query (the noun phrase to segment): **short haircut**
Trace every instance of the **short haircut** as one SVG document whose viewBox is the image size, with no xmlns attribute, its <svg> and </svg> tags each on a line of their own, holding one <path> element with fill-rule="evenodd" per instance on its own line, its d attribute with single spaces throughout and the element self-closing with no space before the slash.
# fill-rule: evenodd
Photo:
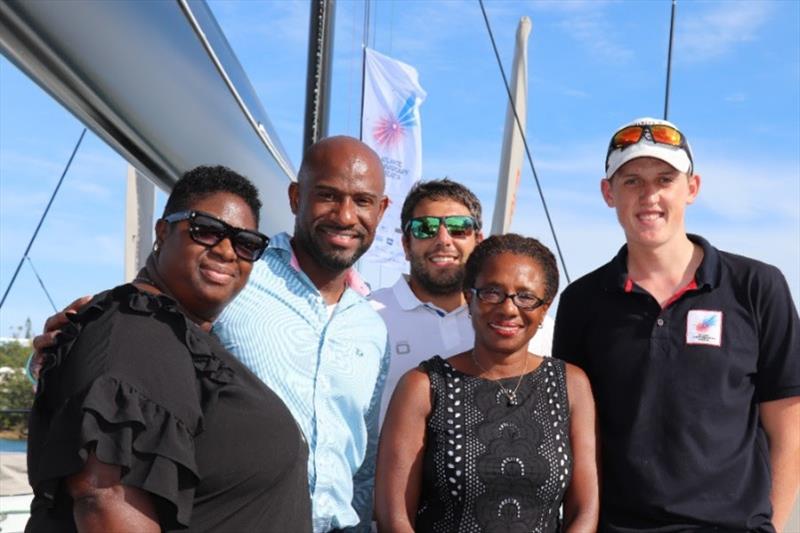
<svg viewBox="0 0 800 533">
<path fill-rule="evenodd" d="M 177 212 L 188 210 L 194 201 L 215 193 L 224 192 L 239 196 L 251 208 L 257 225 L 260 219 L 260 211 L 262 204 L 259 198 L 258 190 L 251 181 L 225 166 L 219 165 L 215 166 L 200 166 L 188 171 L 176 182 L 166 203 L 162 217 Z"/>
<path fill-rule="evenodd" d="M 482 210 L 480 202 L 473 192 L 460 183 L 445 178 L 440 180 L 421 181 L 414 185 L 409 192 L 403 204 L 401 212 L 401 227 L 407 236 L 407 226 L 417 205 L 424 200 L 438 200 L 447 199 L 456 201 L 464 205 L 478 224 L 478 229 L 482 228 Z"/>
<path fill-rule="evenodd" d="M 559 282 L 559 273 L 555 257 L 551 251 L 537 239 L 526 237 L 512 233 L 501 235 L 493 235 L 478 244 L 466 262 L 463 288 L 465 292 L 473 288 L 476 280 L 488 259 L 503 253 L 509 253 L 531 258 L 541 267 L 545 278 L 545 293 L 543 297 L 545 302 L 551 302 L 557 293 Z"/>
</svg>

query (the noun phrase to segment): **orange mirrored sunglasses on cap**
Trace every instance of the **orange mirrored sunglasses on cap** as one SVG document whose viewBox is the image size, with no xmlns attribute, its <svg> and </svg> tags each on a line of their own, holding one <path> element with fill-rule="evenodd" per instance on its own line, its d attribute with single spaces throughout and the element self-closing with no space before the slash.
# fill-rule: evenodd
<svg viewBox="0 0 800 533">
<path fill-rule="evenodd" d="M 681 132 L 671 126 L 665 125 L 632 125 L 619 130 L 612 138 L 608 148 L 607 157 L 615 150 L 623 150 L 627 147 L 638 143 L 644 138 L 651 142 L 684 149 L 693 164 L 692 156 L 685 137 Z"/>
</svg>

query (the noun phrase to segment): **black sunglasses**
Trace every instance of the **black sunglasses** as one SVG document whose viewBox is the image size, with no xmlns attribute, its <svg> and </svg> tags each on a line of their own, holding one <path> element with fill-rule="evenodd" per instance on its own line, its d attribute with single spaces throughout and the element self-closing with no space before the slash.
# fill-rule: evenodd
<svg viewBox="0 0 800 533">
<path fill-rule="evenodd" d="M 412 218 L 405 226 L 404 231 L 411 234 L 414 238 L 422 240 L 432 238 L 438 235 L 440 226 L 444 225 L 450 236 L 455 238 L 470 237 L 474 231 L 479 230 L 479 225 L 473 217 L 465 215 L 454 215 L 441 217 L 431 216 L 427 216 Z"/>
<path fill-rule="evenodd" d="M 545 301 L 531 293 L 524 293 L 508 294 L 496 288 L 490 287 L 485 288 L 471 288 L 472 292 L 483 302 L 497 305 L 502 304 L 508 297 L 520 310 L 527 311 L 531 311 L 545 304 Z"/>
<path fill-rule="evenodd" d="M 226 238 L 230 239 L 233 249 L 239 258 L 249 262 L 253 262 L 259 259 L 269 243 L 269 237 L 256 231 L 234 227 L 215 217 L 199 211 L 190 210 L 173 213 L 162 218 L 167 222 L 174 223 L 185 220 L 189 220 L 189 234 L 194 241 L 207 247 L 214 247 Z"/>
</svg>

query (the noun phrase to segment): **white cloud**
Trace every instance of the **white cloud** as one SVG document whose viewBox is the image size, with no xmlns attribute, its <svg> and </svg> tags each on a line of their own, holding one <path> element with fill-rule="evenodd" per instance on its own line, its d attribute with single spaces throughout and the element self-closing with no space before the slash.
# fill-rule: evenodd
<svg viewBox="0 0 800 533">
<path fill-rule="evenodd" d="M 739 44 L 754 40 L 768 19 L 772 8 L 770 3 L 761 1 L 753 2 L 721 2 L 711 4 L 712 9 L 695 17 L 676 23 L 675 47 L 678 51 L 675 57 L 690 62 L 700 62 L 722 56 L 730 52 Z"/>
<path fill-rule="evenodd" d="M 732 225 L 728 223 L 724 224 L 710 224 L 706 223 L 694 231 L 703 235 L 718 248 L 734 253 L 754 258 L 773 265 L 780 269 L 788 283 L 796 306 L 800 307 L 800 245 L 800 228 L 798 224 L 781 226 L 771 225 L 767 228 L 741 223 Z"/>
<path fill-rule="evenodd" d="M 112 191 L 109 187 L 88 181 L 80 180 L 82 181 L 76 181 L 70 184 L 70 188 L 83 195 L 91 196 L 97 199 L 111 199 L 115 191 Z"/>
<path fill-rule="evenodd" d="M 29 218 L 31 212 L 39 212 L 43 211 L 47 203 L 49 197 L 47 193 L 42 190 L 33 191 L 29 191 L 22 189 L 14 189 L 4 186 L 0 200 L 0 208 L 3 212 L 5 219 L 6 215 L 10 220 L 15 220 L 21 215 Z"/>
<path fill-rule="evenodd" d="M 781 219 L 785 222 L 792 221 L 796 227 L 800 219 L 800 167 L 797 162 L 785 162 L 764 160 L 756 161 L 729 158 L 704 158 L 698 170 L 701 176 L 701 190 L 697 203 L 707 210 L 714 213 L 721 218 L 734 222 L 743 220 L 754 221 L 760 218 Z"/>
<path fill-rule="evenodd" d="M 477 35 L 485 35 L 484 23 L 477 4 L 463 2 L 415 2 L 412 9 L 395 10 L 392 37 L 392 49 L 402 50 L 404 56 L 415 57 L 424 57 L 429 68 L 446 69 L 453 69 L 452 62 L 449 56 L 443 53 L 431 54 L 431 51 L 446 48 L 442 45 L 449 40 L 456 42 L 466 33 L 481 32 Z M 496 28 L 501 18 L 509 15 L 504 5 L 494 4 L 487 11 L 492 27 Z M 403 31 L 404 28 L 414 28 L 413 32 Z"/>
<path fill-rule="evenodd" d="M 594 5 L 591 9 L 569 10 L 568 15 L 559 25 L 576 40 L 581 43 L 593 54 L 602 58 L 611 59 L 617 64 L 626 62 L 633 58 L 634 54 L 633 50 L 625 47 L 615 38 L 614 26 L 601 11 Z M 565 5 L 571 2 L 564 2 Z"/>
<path fill-rule="evenodd" d="M 742 103 L 747 100 L 747 96 L 743 93 L 739 92 L 740 93 L 734 93 L 723 98 L 726 102 L 735 103 Z"/>
<path fill-rule="evenodd" d="M 216 1 L 211 3 L 212 12 L 224 25 L 223 29 L 227 36 L 236 33 L 255 41 L 279 43 L 283 46 L 305 45 L 308 40 L 309 4 L 298 0 L 274 2 L 269 5 L 262 5 L 259 10 L 258 4 L 254 2 L 250 10 L 242 10 L 236 4 L 223 1 Z M 264 46 L 264 50 L 276 48 Z"/>
<path fill-rule="evenodd" d="M 559 175 L 597 177 L 596 182 L 602 176 L 603 154 L 603 142 L 576 142 L 564 143 L 556 145 L 540 143 L 535 139 L 529 139 L 529 144 L 532 150 L 532 154 L 538 172 L 545 172 L 552 177 Z"/>
<path fill-rule="evenodd" d="M 581 90 L 569 88 L 568 88 L 563 91 L 565 95 L 577 98 L 585 98 L 589 97 L 589 93 L 586 92 Z"/>
<path fill-rule="evenodd" d="M 569 13 L 590 11 L 594 11 L 601 7 L 609 4 L 610 2 L 603 0 L 572 0 L 568 1 L 560 0 L 537 0 L 530 5 L 535 11 L 550 12 L 560 12 Z"/>
<path fill-rule="evenodd" d="M 548 76 L 537 75 L 535 69 L 529 72 L 529 98 L 531 93 L 531 87 L 535 87 L 536 92 L 544 91 L 576 99 L 584 99 L 592 97 L 592 92 L 565 83 L 561 80 Z M 568 80 L 573 83 L 576 80 Z"/>
<path fill-rule="evenodd" d="M 78 272 L 84 268 L 105 268 L 120 269 L 123 263 L 124 243 L 123 221 L 115 220 L 113 224 L 107 222 L 105 226 L 111 231 L 118 230 L 114 233 L 90 233 L 87 229 L 87 221 L 71 217 L 58 217 L 51 220 L 51 227 L 58 227 L 57 231 L 42 231 L 31 252 L 35 259 L 39 258 L 37 264 L 59 265 L 67 271 Z"/>
<path fill-rule="evenodd" d="M 4 180 L 15 176 L 9 176 L 7 169 L 22 169 L 26 175 L 34 175 L 49 176 L 58 175 L 63 168 L 61 167 L 50 158 L 33 156 L 29 154 L 17 152 L 4 147 L 0 154 L 0 173 Z"/>
<path fill-rule="evenodd" d="M 469 184 L 482 180 L 495 182 L 499 166 L 502 131 L 497 135 L 482 135 L 464 136 L 449 142 L 444 146 L 440 145 L 434 150 L 426 150 L 426 138 L 423 129 L 423 173 L 427 179 L 434 179 L 448 176 L 453 179 Z"/>
</svg>

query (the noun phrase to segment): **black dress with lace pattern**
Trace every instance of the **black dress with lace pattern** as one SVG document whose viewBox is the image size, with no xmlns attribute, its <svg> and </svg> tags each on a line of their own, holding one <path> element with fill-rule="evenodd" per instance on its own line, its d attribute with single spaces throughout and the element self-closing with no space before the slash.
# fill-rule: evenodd
<svg viewBox="0 0 800 533">
<path fill-rule="evenodd" d="M 437 355 L 420 365 L 430 378 L 432 394 L 432 410 L 426 429 L 426 447 L 424 452 L 422 489 L 416 517 L 415 530 L 419 532 L 550 532 L 560 530 L 559 508 L 572 474 L 572 456 L 569 437 L 569 411 L 564 362 L 546 358 L 535 370 L 523 376 L 516 394 L 517 402 L 513 406 L 495 381 L 463 374 Z M 500 380 L 506 389 L 512 390 L 516 387 L 518 378 Z"/>
<path fill-rule="evenodd" d="M 307 480 L 307 445 L 301 431 L 283 402 L 207 333 L 185 318 L 171 298 L 144 293 L 132 285 L 123 285 L 99 295 L 74 317 L 62 333 L 57 348 L 47 356 L 29 422 L 28 473 L 35 494 L 26 531 L 75 531 L 71 501 L 63 480 L 82 470 L 90 449 L 101 462 L 121 466 L 121 483 L 149 492 L 163 531 L 249 531 L 302 532 L 311 530 L 310 501 Z"/>
</svg>

